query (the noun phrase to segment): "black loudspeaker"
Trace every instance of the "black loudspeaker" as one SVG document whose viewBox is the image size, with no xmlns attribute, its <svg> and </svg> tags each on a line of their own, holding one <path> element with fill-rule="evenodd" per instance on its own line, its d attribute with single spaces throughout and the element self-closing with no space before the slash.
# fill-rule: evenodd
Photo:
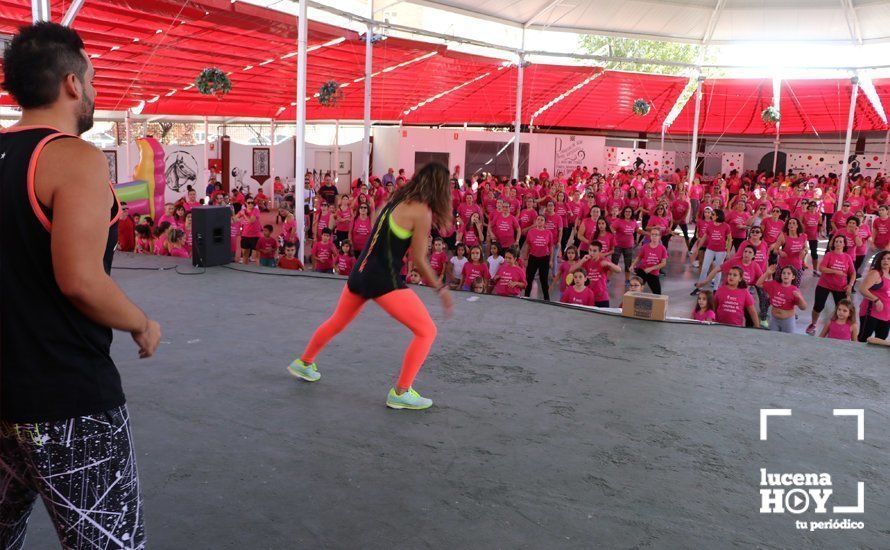
<svg viewBox="0 0 890 550">
<path fill-rule="evenodd" d="M 227 264 L 232 261 L 232 257 L 230 237 L 231 219 L 231 209 L 227 206 L 202 206 L 192 208 L 192 258 L 194 266 L 209 267 Z"/>
</svg>

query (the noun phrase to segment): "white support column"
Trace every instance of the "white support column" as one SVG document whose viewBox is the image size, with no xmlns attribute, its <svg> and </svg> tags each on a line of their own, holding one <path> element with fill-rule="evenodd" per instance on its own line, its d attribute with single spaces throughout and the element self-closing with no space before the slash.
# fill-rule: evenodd
<svg viewBox="0 0 890 550">
<path fill-rule="evenodd" d="M 32 22 L 35 23 L 43 21 L 50 21 L 51 17 L 50 0 L 31 0 L 32 12 Z"/>
<path fill-rule="evenodd" d="M 516 93 L 515 116 L 514 126 L 515 125 L 514 133 L 512 179 L 519 181 L 519 177 L 521 133 L 522 100 L 523 90 L 524 66 L 525 60 L 524 53 L 520 51 L 519 58 Z"/>
<path fill-rule="evenodd" d="M 664 149 L 665 137 L 666 129 L 666 125 L 663 124 L 661 128 L 660 145 L 660 149 L 663 153 Z"/>
<path fill-rule="evenodd" d="M 297 80 L 296 109 L 295 172 L 295 214 L 300 242 L 299 257 L 302 262 L 305 257 L 305 244 L 307 232 L 305 226 L 304 202 L 305 198 L 304 179 L 306 168 L 305 145 L 306 109 L 306 72 L 308 40 L 307 41 L 308 29 L 307 6 L 309 0 L 299 0 L 298 32 Z"/>
<path fill-rule="evenodd" d="M 692 185 L 696 172 L 698 149 L 698 140 L 700 113 L 702 94 L 702 86 L 703 78 L 699 75 L 695 93 L 696 97 L 694 119 L 690 165 L 688 176 L 688 183 Z"/>
<path fill-rule="evenodd" d="M 853 128 L 855 116 L 855 110 L 859 87 L 859 81 L 856 75 L 851 80 L 853 87 L 851 96 L 845 145 L 839 189 L 837 198 L 839 203 L 842 203 L 844 199 L 848 176 L 848 168 Z"/>
<path fill-rule="evenodd" d="M 209 125 L 208 117 L 204 115 L 203 120 L 204 143 L 203 144 L 203 166 L 201 172 L 204 177 L 200 188 L 205 189 L 211 175 L 211 172 L 209 166 Z M 205 196 L 209 205 L 209 195 Z"/>
<path fill-rule="evenodd" d="M 370 185 L 370 137 L 371 115 L 371 98 L 373 49 L 372 40 L 374 32 L 373 24 L 369 23 L 366 30 L 364 96 L 364 135 L 362 149 L 362 180 L 364 184 Z M 373 23 L 374 13 L 374 1 L 370 0 L 371 19 Z"/>
<path fill-rule="evenodd" d="M 130 111 L 128 108 L 125 112 L 125 117 L 124 121 L 125 127 L 125 138 L 126 142 L 125 151 L 125 162 L 126 164 L 125 181 L 129 181 L 133 173 L 133 167 L 131 163 L 131 154 L 130 149 L 132 141 Z"/>
<path fill-rule="evenodd" d="M 84 4 L 85 0 L 73 0 L 63 18 L 61 22 L 62 26 L 70 26 L 79 13 Z"/>
<path fill-rule="evenodd" d="M 338 118 L 335 122 L 335 128 L 333 144 L 333 168 L 334 174 L 333 174 L 335 186 L 338 184 L 339 176 L 339 158 L 340 154 L 339 145 L 339 130 L 340 122 Z"/>
<path fill-rule="evenodd" d="M 275 177 L 274 164 L 275 137 L 276 125 L 274 118 L 270 123 L 270 143 L 269 166 L 269 190 L 268 197 L 269 203 L 275 206 L 274 201 L 274 175 Z"/>
</svg>

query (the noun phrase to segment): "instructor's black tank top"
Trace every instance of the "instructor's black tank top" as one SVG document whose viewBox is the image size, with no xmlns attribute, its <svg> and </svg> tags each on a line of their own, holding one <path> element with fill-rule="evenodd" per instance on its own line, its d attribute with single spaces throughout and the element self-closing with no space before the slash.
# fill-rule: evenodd
<svg viewBox="0 0 890 550">
<path fill-rule="evenodd" d="M 35 422 L 59 420 L 101 412 L 125 404 L 119 374 L 110 356 L 112 330 L 88 319 L 63 295 L 55 280 L 51 252 L 52 211 L 40 203 L 34 190 L 33 179 L 38 157 L 44 146 L 54 140 L 75 138 L 51 128 L 39 127 L 12 128 L 0 133 L 0 420 L 12 422 Z M 106 273 L 110 273 L 113 252 L 117 239 L 117 221 L 119 206 L 116 199 L 112 208 L 103 263 Z"/>
<path fill-rule="evenodd" d="M 350 291 L 365 298 L 373 299 L 395 290 L 408 288 L 401 274 L 404 263 L 403 259 L 411 243 L 411 233 L 397 225 L 392 218 L 392 212 L 399 203 L 388 203 L 379 214 L 367 245 L 355 265 L 349 277 L 347 285 Z"/>
</svg>

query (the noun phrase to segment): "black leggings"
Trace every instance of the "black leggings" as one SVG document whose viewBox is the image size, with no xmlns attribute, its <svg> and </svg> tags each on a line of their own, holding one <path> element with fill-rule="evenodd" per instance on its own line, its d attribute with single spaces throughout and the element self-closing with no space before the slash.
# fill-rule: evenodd
<svg viewBox="0 0 890 550">
<path fill-rule="evenodd" d="M 833 297 L 835 308 L 839 302 L 847 297 L 846 291 L 838 291 L 830 290 L 818 284 L 815 289 L 815 296 L 813 308 L 813 311 L 820 313 L 824 310 L 829 294 Z"/>
<path fill-rule="evenodd" d="M 875 337 L 886 340 L 890 331 L 890 321 L 879 320 L 869 315 L 865 317 L 860 317 L 861 325 L 858 337 L 859 342 L 866 342 L 868 338 L 874 334 Z"/>
<path fill-rule="evenodd" d="M 745 240 L 745 238 L 732 238 L 732 246 L 734 251 L 737 252 L 739 251 L 739 247 Z"/>
<path fill-rule="evenodd" d="M 675 223 L 671 229 L 672 233 L 676 227 L 680 227 L 685 241 L 687 246 L 687 248 L 691 248 L 690 243 L 690 239 L 688 231 L 688 225 L 684 223 L 682 224 Z"/>
<path fill-rule="evenodd" d="M 529 255 L 526 272 L 527 285 L 525 289 L 525 297 L 529 297 L 531 292 L 532 283 L 536 273 L 539 277 L 541 289 L 545 300 L 550 301 L 548 278 L 550 263 L 550 256 L 540 257 Z"/>
<path fill-rule="evenodd" d="M 808 241 L 814 270 L 818 270 L 818 240 L 814 239 Z"/>
<path fill-rule="evenodd" d="M 860 274 L 860 270 L 864 262 L 865 258 L 865 256 L 858 256 L 858 254 L 855 258 L 854 264 L 856 273 L 856 277 L 859 278 Z"/>
<path fill-rule="evenodd" d="M 642 268 L 635 268 L 634 273 L 642 279 L 643 279 L 644 283 L 648 285 L 650 289 L 653 294 L 661 294 L 661 286 L 659 276 L 654 274 L 645 272 Z"/>
</svg>

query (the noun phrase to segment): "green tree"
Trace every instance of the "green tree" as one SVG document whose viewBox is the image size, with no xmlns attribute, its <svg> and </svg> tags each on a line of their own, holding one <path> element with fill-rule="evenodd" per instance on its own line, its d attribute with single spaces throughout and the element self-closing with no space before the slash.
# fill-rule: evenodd
<svg viewBox="0 0 890 550">
<path fill-rule="evenodd" d="M 591 35 L 585 35 L 580 38 L 580 48 L 589 54 L 613 57 L 635 58 L 688 63 L 693 64 L 697 62 L 702 46 L 695 44 L 677 43 L 607 36 Z M 653 72 L 663 74 L 689 74 L 689 68 L 680 66 L 644 64 L 620 61 L 611 61 L 603 63 L 606 69 L 646 72 Z M 704 61 L 710 61 L 713 56 L 713 48 L 708 48 L 704 57 Z"/>
</svg>

